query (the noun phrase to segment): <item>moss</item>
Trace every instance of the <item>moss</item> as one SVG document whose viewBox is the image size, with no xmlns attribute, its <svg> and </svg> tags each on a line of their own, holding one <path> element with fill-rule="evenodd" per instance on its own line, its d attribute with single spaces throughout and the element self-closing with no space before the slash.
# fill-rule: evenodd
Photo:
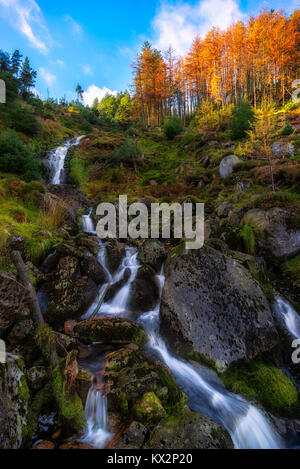
<svg viewBox="0 0 300 469">
<path fill-rule="evenodd" d="M 158 375 L 163 386 L 157 392 L 157 394 L 161 394 L 163 389 L 163 394 L 165 394 L 165 388 L 167 388 L 167 399 L 163 399 L 164 401 L 164 407 L 168 415 L 177 414 L 183 407 L 187 401 L 187 397 L 184 392 L 181 391 L 172 375 L 166 370 L 162 367 L 158 367 L 154 370 Z"/>
<path fill-rule="evenodd" d="M 280 416 L 298 416 L 300 410 L 297 390 L 288 377 L 279 369 L 273 366 L 258 361 L 254 361 L 247 364 L 238 365 L 229 369 L 222 375 L 222 379 L 226 387 L 233 392 L 244 396 L 250 400 L 256 400 L 262 404 L 266 409 Z"/>
<path fill-rule="evenodd" d="M 159 399 L 154 392 L 146 392 L 143 396 L 139 403 L 135 404 L 134 412 L 137 420 L 142 422 L 151 428 L 160 420 L 166 416 L 166 412 Z"/>
<path fill-rule="evenodd" d="M 54 332 L 48 324 L 44 323 L 45 324 L 40 324 L 37 328 L 35 335 L 36 341 L 46 361 L 49 361 L 51 356 L 51 349 L 55 346 L 56 340 L 55 334 Z"/>
<path fill-rule="evenodd" d="M 250 254 L 254 255 L 255 253 L 255 235 L 252 227 L 248 225 L 244 225 L 240 231 L 239 234 L 240 238 L 242 239 L 244 248 L 247 253 Z"/>
<path fill-rule="evenodd" d="M 294 258 L 285 262 L 282 268 L 284 273 L 287 274 L 300 283 L 300 257 L 299 255 Z"/>
</svg>

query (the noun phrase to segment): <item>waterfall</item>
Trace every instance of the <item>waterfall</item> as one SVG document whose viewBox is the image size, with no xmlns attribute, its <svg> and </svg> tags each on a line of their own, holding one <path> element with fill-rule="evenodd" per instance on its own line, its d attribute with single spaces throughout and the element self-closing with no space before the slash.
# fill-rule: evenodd
<svg viewBox="0 0 300 469">
<path fill-rule="evenodd" d="M 285 325 L 287 329 L 294 338 L 300 338 L 300 317 L 290 304 L 286 300 L 279 296 L 277 296 L 274 303 L 273 310 L 275 314 L 278 317 L 284 320 Z"/>
<path fill-rule="evenodd" d="M 139 318 L 139 322 L 148 333 L 149 340 L 147 345 L 149 352 L 161 359 L 169 369 L 180 387 L 188 395 L 188 402 L 191 409 L 209 416 L 223 425 L 230 433 L 236 449 L 278 449 L 284 447 L 284 443 L 275 430 L 264 413 L 241 397 L 227 391 L 214 373 L 202 367 L 198 368 L 187 362 L 174 357 L 169 351 L 164 341 L 159 334 L 159 326 L 160 320 L 159 315 L 160 301 L 154 310 L 146 312 Z M 109 302 L 103 304 L 100 310 L 100 314 L 112 314 L 117 315 L 126 312 L 130 315 L 128 308 L 128 301 L 130 297 L 131 284 L 135 279 L 140 266 L 137 259 L 137 252 L 135 248 L 127 247 L 123 261 L 119 269 L 114 275 L 110 275 L 110 283 L 114 284 L 122 278 L 126 269 L 130 269 L 130 276 L 126 283 Z M 107 435 L 106 416 L 106 398 L 94 392 L 91 388 L 87 401 L 87 429 L 86 440 L 92 444 L 102 442 L 102 435 Z M 102 249 L 98 257 L 104 268 L 108 271 L 105 253 L 105 246 L 100 241 Z M 156 278 L 162 294 L 165 278 L 162 270 Z M 84 317 L 88 318 L 93 312 L 95 305 L 92 306 Z"/>
<path fill-rule="evenodd" d="M 49 161 L 52 175 L 51 184 L 60 184 L 63 182 L 64 166 L 66 156 L 70 147 L 78 145 L 84 136 L 81 136 L 74 139 L 69 140 L 63 145 L 52 150 L 49 155 Z"/>
<path fill-rule="evenodd" d="M 92 385 L 89 391 L 85 407 L 85 416 L 87 424 L 85 434 L 82 439 L 83 442 L 87 442 L 95 447 L 100 449 L 104 448 L 113 435 L 108 431 L 107 408 L 107 399 L 105 394 L 99 389 L 96 386 Z"/>
<path fill-rule="evenodd" d="M 83 232 L 87 233 L 91 233 L 96 234 L 96 233 L 93 221 L 91 216 L 92 212 L 92 209 L 89 209 L 89 213 L 87 215 L 83 215 L 82 218 L 82 222 Z"/>
</svg>

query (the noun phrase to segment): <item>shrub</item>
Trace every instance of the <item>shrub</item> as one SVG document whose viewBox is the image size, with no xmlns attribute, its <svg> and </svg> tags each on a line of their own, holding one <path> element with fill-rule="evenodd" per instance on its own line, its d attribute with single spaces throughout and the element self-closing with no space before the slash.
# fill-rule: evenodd
<svg viewBox="0 0 300 469">
<path fill-rule="evenodd" d="M 83 120 L 82 124 L 80 125 L 80 129 L 86 132 L 88 132 L 92 131 L 92 127 L 90 123 L 86 120 Z"/>
<path fill-rule="evenodd" d="M 284 127 L 281 129 L 280 134 L 282 136 L 288 136 L 292 134 L 294 130 L 289 121 L 287 121 Z"/>
<path fill-rule="evenodd" d="M 163 127 L 164 133 L 167 138 L 167 139 L 172 140 L 176 137 L 175 136 L 180 134 L 181 133 L 183 129 L 182 124 L 179 118 L 175 116 L 176 117 L 170 118 L 168 118 L 164 120 Z"/>
<path fill-rule="evenodd" d="M 288 112 L 298 109 L 299 105 L 299 103 L 296 103 L 291 100 L 289 101 L 285 104 L 285 105 L 283 109 L 284 109 L 284 111 Z"/>
<path fill-rule="evenodd" d="M 12 122 L 12 128 L 29 136 L 34 136 L 40 131 L 41 127 L 39 123 L 36 118 L 30 110 L 24 107 L 14 106 L 10 114 Z"/>
<path fill-rule="evenodd" d="M 129 166 L 134 165 L 140 154 L 138 149 L 137 148 L 131 141 L 127 140 L 127 141 L 113 152 L 112 157 L 112 161 L 118 164 L 122 163 Z"/>
<path fill-rule="evenodd" d="M 234 140 L 240 139 L 245 137 L 248 130 L 250 130 L 251 124 L 255 120 L 255 115 L 253 110 L 247 101 L 241 99 L 238 104 L 234 108 L 232 111 L 232 117 L 230 121 L 230 125 L 231 137 Z"/>
<path fill-rule="evenodd" d="M 0 139 L 0 171 L 21 175 L 24 180 L 28 181 L 40 179 L 39 164 L 28 147 L 24 145 L 15 132 L 10 132 Z"/>
</svg>

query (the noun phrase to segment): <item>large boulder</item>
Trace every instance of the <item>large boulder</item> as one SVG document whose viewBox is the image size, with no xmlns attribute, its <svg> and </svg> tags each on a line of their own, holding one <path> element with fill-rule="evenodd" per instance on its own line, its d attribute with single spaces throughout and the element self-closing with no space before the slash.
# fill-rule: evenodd
<svg viewBox="0 0 300 469">
<path fill-rule="evenodd" d="M 97 318 L 84 320 L 78 323 L 75 323 L 69 332 L 74 336 L 79 338 L 82 342 L 87 343 L 100 342 L 106 344 L 129 344 L 131 343 L 141 347 L 146 343 L 147 339 L 146 333 L 142 327 L 136 323 L 133 322 L 126 319 L 107 317 L 101 317 Z"/>
<path fill-rule="evenodd" d="M 289 215 L 288 212 L 283 209 L 275 207 L 267 211 L 259 209 L 251 209 L 245 214 L 242 220 L 242 225 L 250 225 L 254 229 L 256 242 L 259 248 L 271 258 L 280 258 L 278 259 L 293 257 L 300 251 L 300 229 L 289 229 L 287 224 Z"/>
<path fill-rule="evenodd" d="M 112 275 L 113 274 L 114 274 L 120 266 L 122 261 L 125 254 L 125 249 L 124 245 L 123 245 L 116 240 L 112 239 L 113 240 L 109 240 L 106 244 L 106 260 L 108 268 Z"/>
<path fill-rule="evenodd" d="M 233 449 L 233 443 L 229 434 L 222 426 L 211 419 L 201 414 L 190 411 L 188 408 L 184 408 L 180 414 L 169 418 L 160 422 L 151 433 L 149 438 L 144 447 L 146 449 L 162 449 L 166 450 L 171 449 Z"/>
<path fill-rule="evenodd" d="M 26 429 L 28 417 L 29 402 L 30 396 L 29 391 L 24 373 L 24 365 L 22 359 L 8 357 L 6 364 L 1 364 L 0 369 L 0 449 L 19 449 L 22 445 L 26 436 Z"/>
<path fill-rule="evenodd" d="M 161 331 L 175 349 L 186 356 L 193 357 L 199 359 L 220 370 L 224 369 L 238 360 L 249 360 L 261 353 L 272 349 L 277 343 L 278 338 L 269 305 L 257 281 L 253 279 L 248 270 L 235 260 L 207 246 L 199 250 L 187 250 L 171 254 L 167 261 L 166 280 L 162 295 L 161 310 Z"/>
<path fill-rule="evenodd" d="M 149 240 L 145 240 L 143 244 L 139 250 L 138 257 L 139 261 L 149 265 L 157 272 L 159 271 L 166 256 L 166 252 L 161 243 L 157 240 L 147 239 Z"/>
<path fill-rule="evenodd" d="M 241 163 L 242 161 L 241 159 L 234 155 L 229 155 L 222 159 L 219 169 L 220 175 L 223 178 L 225 178 L 232 174 L 234 167 Z"/>
</svg>

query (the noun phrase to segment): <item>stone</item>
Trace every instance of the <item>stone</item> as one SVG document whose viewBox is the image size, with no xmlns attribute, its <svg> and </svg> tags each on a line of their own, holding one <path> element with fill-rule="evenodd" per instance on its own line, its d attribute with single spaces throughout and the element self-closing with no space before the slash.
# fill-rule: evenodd
<svg viewBox="0 0 300 469">
<path fill-rule="evenodd" d="M 253 279 L 249 271 L 235 260 L 208 246 L 204 246 L 201 250 L 182 250 L 176 253 L 171 252 L 166 265 L 166 279 L 161 302 L 161 332 L 177 352 L 188 357 L 194 357 L 219 370 L 224 370 L 233 363 L 242 360 L 249 360 L 264 352 L 272 349 L 277 343 L 278 337 L 269 305 L 257 281 Z"/>
<path fill-rule="evenodd" d="M 89 256 L 85 256 L 85 257 L 80 263 L 81 273 L 89 278 L 98 285 L 102 285 L 108 281 L 107 275 L 104 269 L 97 259 L 91 255 Z"/>
<path fill-rule="evenodd" d="M 222 159 L 219 169 L 220 175 L 223 178 L 225 178 L 232 174 L 234 167 L 240 164 L 242 161 L 241 159 L 234 155 L 229 155 Z"/>
<path fill-rule="evenodd" d="M 295 148 L 293 144 L 292 143 L 282 142 L 275 142 L 272 146 L 272 150 L 274 154 L 275 155 L 280 156 L 284 156 L 293 157 L 295 152 Z"/>
</svg>

